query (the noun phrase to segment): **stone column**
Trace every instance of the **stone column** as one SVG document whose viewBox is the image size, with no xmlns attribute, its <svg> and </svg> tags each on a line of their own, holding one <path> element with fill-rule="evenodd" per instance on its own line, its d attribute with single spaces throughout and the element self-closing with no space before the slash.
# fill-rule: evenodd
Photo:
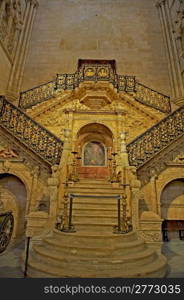
<svg viewBox="0 0 184 300">
<path fill-rule="evenodd" d="M 122 166 L 126 167 L 129 166 L 128 155 L 126 147 L 126 136 L 124 132 L 122 132 L 120 136 L 121 143 L 121 147 L 120 151 L 121 159 Z"/>
<path fill-rule="evenodd" d="M 139 202 L 141 191 L 141 184 L 137 177 L 136 171 L 136 167 L 132 166 L 128 167 L 127 166 L 128 180 L 130 192 L 131 211 L 132 222 L 133 228 L 135 231 L 139 229 Z"/>
<path fill-rule="evenodd" d="M 36 205 L 37 195 L 37 191 L 38 179 L 40 172 L 40 168 L 37 166 L 36 166 L 31 173 L 32 177 L 32 181 L 30 195 L 29 202 L 28 200 L 26 211 L 26 215 L 30 213 L 32 211 L 34 211 Z"/>
<path fill-rule="evenodd" d="M 56 165 L 54 166 L 52 166 L 52 175 L 48 180 L 48 186 L 50 197 L 50 209 L 49 216 L 51 220 L 51 222 L 55 223 L 57 214 L 58 200 L 58 191 L 59 181 L 58 170 L 58 166 Z"/>
<path fill-rule="evenodd" d="M 36 12 L 38 5 L 38 0 L 26 0 L 26 6 L 24 14 L 23 25 L 20 37 L 18 43 L 14 60 L 12 69 L 10 75 L 9 81 L 6 94 L 7 98 L 16 104 L 18 103 L 19 95 L 23 76 L 24 68 L 28 50 L 32 28 Z"/>
<path fill-rule="evenodd" d="M 172 23 L 170 12 L 168 5 L 168 1 L 166 0 L 158 0 L 156 4 L 157 7 L 159 12 L 164 39 L 166 48 L 168 63 L 171 88 L 173 99 L 174 97 L 173 102 L 177 103 L 177 99 L 179 99 L 183 98 L 184 101 L 184 83 L 182 79 L 181 68 L 180 69 L 179 57 L 178 53 L 175 39 L 173 34 Z"/>
<path fill-rule="evenodd" d="M 157 191 L 156 182 L 158 178 L 156 175 L 152 177 L 150 181 L 151 187 L 150 191 L 151 205 L 151 210 L 158 215 L 159 215 L 159 209 L 157 195 Z"/>
<path fill-rule="evenodd" d="M 6 2 L 7 1 L 2 1 L 1 5 L 0 6 L 0 21 L 1 23 L 2 19 L 4 13 Z"/>
<path fill-rule="evenodd" d="M 14 16 L 12 8 L 10 10 L 9 20 L 8 18 L 7 34 L 5 40 L 5 46 L 7 47 L 9 39 L 10 39 L 11 32 L 13 24 L 13 20 Z"/>
<path fill-rule="evenodd" d="M 65 185 L 66 183 L 69 170 L 68 168 L 69 160 L 71 153 L 72 149 L 71 140 L 71 130 L 69 129 L 64 129 L 64 145 L 61 159 L 59 167 L 59 175 L 60 179 L 59 194 L 59 208 L 62 209 L 63 201 L 65 190 Z"/>
</svg>

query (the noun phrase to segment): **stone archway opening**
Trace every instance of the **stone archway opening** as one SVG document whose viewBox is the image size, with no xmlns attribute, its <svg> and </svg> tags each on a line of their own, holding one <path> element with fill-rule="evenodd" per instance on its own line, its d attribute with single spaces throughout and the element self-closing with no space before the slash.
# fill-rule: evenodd
<svg viewBox="0 0 184 300">
<path fill-rule="evenodd" d="M 161 196 L 161 218 L 164 220 L 162 226 L 163 239 L 164 241 L 168 241 L 172 239 L 179 239 L 183 240 L 184 238 L 184 178 L 180 178 L 173 180 L 166 185 L 163 190 Z"/>
<path fill-rule="evenodd" d="M 81 158 L 80 163 L 78 169 L 79 176 L 82 178 L 95 178 L 93 179 L 101 178 L 105 178 L 109 177 L 110 173 L 108 160 L 110 152 L 112 151 L 113 145 L 113 135 L 110 129 L 103 124 L 95 123 L 91 123 L 86 125 L 80 129 L 77 135 L 77 139 L 76 146 L 78 150 L 79 154 Z"/>
<path fill-rule="evenodd" d="M 12 211 L 14 218 L 14 228 L 12 236 L 13 239 L 18 239 L 24 236 L 25 232 L 25 216 L 26 212 L 27 194 L 26 188 L 24 184 L 21 179 L 16 176 L 12 174 L 6 173 L 2 173 L 4 174 L 0 174 L 0 194 L 1 206 L 1 210 L 5 211 Z"/>
</svg>

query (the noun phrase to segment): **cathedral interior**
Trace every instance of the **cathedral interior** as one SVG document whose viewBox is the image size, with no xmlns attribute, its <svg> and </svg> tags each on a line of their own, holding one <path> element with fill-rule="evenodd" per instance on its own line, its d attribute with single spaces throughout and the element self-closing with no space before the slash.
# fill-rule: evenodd
<svg viewBox="0 0 184 300">
<path fill-rule="evenodd" d="M 175 242 L 176 249 L 182 249 L 184 238 L 184 41 L 184 0 L 0 0 L 0 267 L 21 243 L 17 265 L 23 277 L 30 277 L 133 278 L 160 278 L 167 277 L 169 273 L 168 263 L 170 258 L 163 253 L 163 248 Z M 7 277 L 7 274 L 0 271 L 0 277 Z M 184 277 L 184 266 L 181 262 L 182 269 Z"/>
</svg>

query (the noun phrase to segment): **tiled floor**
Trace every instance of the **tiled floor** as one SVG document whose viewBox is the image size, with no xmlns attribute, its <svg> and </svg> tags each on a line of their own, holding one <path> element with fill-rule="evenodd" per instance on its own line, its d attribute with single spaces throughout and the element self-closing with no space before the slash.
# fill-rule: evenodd
<svg viewBox="0 0 184 300">
<path fill-rule="evenodd" d="M 0 278 L 22 278 L 24 277 L 20 267 L 20 259 L 23 252 L 24 247 L 25 243 L 24 240 L 19 240 L 15 242 L 17 243 L 12 243 L 4 253 L 0 254 Z"/>
<path fill-rule="evenodd" d="M 25 241 L 21 240 L 16 242 L 16 244 L 12 244 L 3 254 L 0 254 L 0 278 L 22 278 L 24 277 L 20 267 L 20 258 L 24 248 L 24 242 Z M 184 278 L 184 241 L 181 241 L 177 239 L 173 239 L 168 242 L 163 244 L 162 251 L 163 254 L 167 257 L 168 261 L 168 273 L 167 277 L 170 278 Z"/>
<path fill-rule="evenodd" d="M 184 241 L 182 241 L 178 239 L 172 239 L 168 242 L 164 243 L 162 249 L 162 253 L 167 257 L 168 261 L 168 278 L 184 278 Z"/>
</svg>

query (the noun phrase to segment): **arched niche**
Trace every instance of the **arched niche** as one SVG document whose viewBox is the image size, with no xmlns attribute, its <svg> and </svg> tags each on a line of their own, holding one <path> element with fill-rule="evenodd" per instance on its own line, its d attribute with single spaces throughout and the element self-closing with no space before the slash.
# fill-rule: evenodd
<svg viewBox="0 0 184 300">
<path fill-rule="evenodd" d="M 178 220 L 182 218 L 184 219 L 184 178 L 180 178 L 173 180 L 166 185 L 163 190 L 162 189 L 160 204 L 161 202 L 161 218 L 166 219 L 174 219 Z"/>
<path fill-rule="evenodd" d="M 180 236 L 184 234 L 184 178 L 178 178 L 173 180 L 166 184 L 162 191 L 161 196 L 160 202 L 161 206 L 161 218 L 164 220 L 162 225 L 163 239 L 165 241 L 167 241 L 173 238 L 180 238 L 182 237 Z"/>
<path fill-rule="evenodd" d="M 104 146 L 107 147 L 112 147 L 113 145 L 113 135 L 111 130 L 106 126 L 102 124 L 98 123 L 91 123 L 84 126 L 78 131 L 77 136 L 77 142 L 76 140 L 77 146 L 83 147 L 83 145 L 90 141 L 97 141 L 103 143 Z"/>
<path fill-rule="evenodd" d="M 3 210 L 6 211 L 12 211 L 15 220 L 15 224 L 13 233 L 13 237 L 15 238 L 23 236 L 25 232 L 25 216 L 26 212 L 27 196 L 27 191 L 25 185 L 20 178 L 12 174 L 7 173 L 4 173 L 0 174 L 0 191 L 1 193 L 0 198 L 3 204 Z"/>
<path fill-rule="evenodd" d="M 81 165 L 79 169 L 79 173 L 84 175 L 80 176 L 95 178 L 108 177 L 109 175 L 109 171 L 107 162 L 108 160 L 108 152 L 112 151 L 113 145 L 113 135 L 111 130 L 106 126 L 102 124 L 98 123 L 91 123 L 82 127 L 78 132 L 76 142 L 76 149 L 81 157 Z"/>
</svg>

